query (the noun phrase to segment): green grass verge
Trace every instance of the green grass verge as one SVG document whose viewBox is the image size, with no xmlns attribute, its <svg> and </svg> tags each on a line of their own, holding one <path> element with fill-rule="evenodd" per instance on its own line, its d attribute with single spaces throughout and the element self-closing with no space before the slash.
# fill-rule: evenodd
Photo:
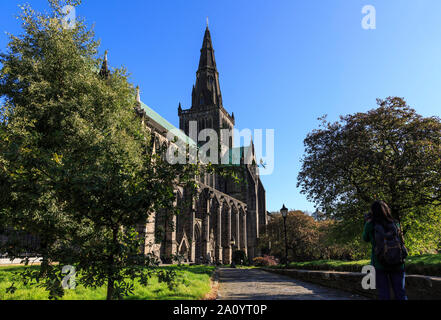
<svg viewBox="0 0 441 320">
<path fill-rule="evenodd" d="M 203 298 L 211 289 L 211 284 L 210 279 L 214 271 L 215 267 L 211 266 L 172 266 L 162 267 L 167 269 L 172 268 L 176 270 L 179 278 L 179 284 L 177 288 L 169 290 L 166 284 L 158 282 L 158 278 L 152 278 L 147 287 L 143 286 L 136 281 L 135 286 L 134 294 L 124 299 L 130 300 L 198 300 Z M 0 300 L 48 300 L 48 294 L 44 289 L 29 285 L 24 285 L 16 282 L 15 286 L 19 289 L 13 294 L 7 294 L 6 290 L 12 283 L 13 272 L 22 270 L 26 267 L 0 267 Z M 73 290 L 66 290 L 62 300 L 105 300 L 106 296 L 106 288 L 102 287 L 97 289 L 85 288 L 79 285 Z M 30 268 L 39 268 L 37 267 L 27 267 Z"/>
<path fill-rule="evenodd" d="M 294 269 L 315 270 L 339 271 L 356 272 L 361 272 L 363 266 L 370 264 L 370 260 L 349 261 L 327 260 L 317 260 L 319 261 L 301 262 L 293 262 L 289 264 L 288 268 Z M 408 257 L 406 260 L 406 274 L 415 274 L 435 276 L 441 276 L 441 254 L 434 255 L 425 255 Z M 284 268 L 283 265 L 269 267 L 272 268 Z"/>
<path fill-rule="evenodd" d="M 236 264 L 235 268 L 240 269 L 255 269 L 260 267 L 254 266 L 237 265 Z M 231 264 L 221 264 L 223 265 L 218 265 L 219 268 L 231 268 Z"/>
</svg>

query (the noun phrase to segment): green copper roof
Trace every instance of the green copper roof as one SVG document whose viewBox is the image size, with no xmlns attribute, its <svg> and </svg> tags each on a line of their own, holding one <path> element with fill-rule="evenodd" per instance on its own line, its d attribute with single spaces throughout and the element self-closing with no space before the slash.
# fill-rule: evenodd
<svg viewBox="0 0 441 320">
<path fill-rule="evenodd" d="M 198 147 L 195 141 L 189 137 L 181 130 L 177 128 L 170 123 L 151 108 L 142 102 L 141 101 L 141 106 L 144 111 L 148 117 L 162 127 L 167 131 L 172 131 L 179 139 L 192 146 Z M 229 150 L 229 164 L 237 165 L 241 165 L 241 159 L 247 156 L 250 151 L 251 146 L 244 146 L 240 147 L 235 147 Z"/>
<path fill-rule="evenodd" d="M 196 146 L 196 143 L 181 130 L 177 128 L 170 123 L 162 117 L 156 112 L 148 106 L 142 102 L 141 101 L 141 105 L 142 109 L 146 112 L 146 115 L 154 121 L 165 129 L 165 130 L 170 131 L 181 140 L 190 145 L 192 145 Z"/>
</svg>

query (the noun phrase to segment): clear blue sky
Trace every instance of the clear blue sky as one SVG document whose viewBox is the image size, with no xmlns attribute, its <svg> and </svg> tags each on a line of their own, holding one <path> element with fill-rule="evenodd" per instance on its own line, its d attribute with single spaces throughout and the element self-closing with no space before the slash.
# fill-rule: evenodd
<svg viewBox="0 0 441 320">
<path fill-rule="evenodd" d="M 110 64 L 114 66 L 125 65 L 132 74 L 132 82 L 141 86 L 143 101 L 172 123 L 178 127 L 177 105 L 180 101 L 185 109 L 191 104 L 191 89 L 194 82 L 206 20 L 208 15 L 220 78 L 224 105 L 229 112 L 235 112 L 237 128 L 275 129 L 275 169 L 273 174 L 262 178 L 267 191 L 268 211 L 277 210 L 285 203 L 289 208 L 313 211 L 314 207 L 296 188 L 297 177 L 304 148 L 303 141 L 307 133 L 318 126 L 317 118 L 327 113 L 330 120 L 337 120 L 339 115 L 369 110 L 375 106 L 375 99 L 394 95 L 404 97 L 421 115 L 441 115 L 440 103 L 441 99 L 441 0 L 285 0 L 219 1 L 84 0 L 76 12 L 95 25 L 97 37 L 102 41 L 102 52 L 108 48 Z M 0 30 L 15 33 L 19 31 L 18 21 L 14 17 L 22 0 L 2 0 L 0 4 Z M 377 30 L 365 30 L 361 28 L 362 8 L 366 5 L 374 5 L 377 11 Z M 37 9 L 47 8 L 45 0 L 28 0 Z M 8 37 L 2 32 L 0 36 L 0 51 L 5 50 Z"/>
</svg>

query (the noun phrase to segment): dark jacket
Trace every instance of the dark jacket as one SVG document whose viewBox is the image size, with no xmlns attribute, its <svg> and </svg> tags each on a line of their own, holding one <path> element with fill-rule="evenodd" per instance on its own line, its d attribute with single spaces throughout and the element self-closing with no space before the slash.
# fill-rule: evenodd
<svg viewBox="0 0 441 320">
<path fill-rule="evenodd" d="M 375 248 L 374 224 L 374 223 L 371 220 L 370 222 L 366 222 L 363 233 L 363 240 L 367 242 L 371 242 L 372 246 L 371 257 L 371 265 L 372 265 L 377 269 L 388 271 L 401 270 L 399 269 L 404 270 L 404 264 L 392 268 L 388 267 L 388 268 L 384 267 L 378 260 L 374 252 Z M 397 228 L 401 229 L 400 228 L 400 224 L 396 222 Z"/>
</svg>

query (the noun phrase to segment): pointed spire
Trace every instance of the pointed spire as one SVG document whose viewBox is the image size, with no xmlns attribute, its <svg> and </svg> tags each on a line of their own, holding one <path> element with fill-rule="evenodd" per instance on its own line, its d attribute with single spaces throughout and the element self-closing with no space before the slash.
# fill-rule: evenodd
<svg viewBox="0 0 441 320">
<path fill-rule="evenodd" d="M 212 68 L 216 69 L 216 65 L 213 46 L 212 44 L 211 35 L 208 26 L 207 26 L 204 37 L 201 52 L 199 67 L 199 71 L 200 70 L 207 68 Z"/>
<path fill-rule="evenodd" d="M 136 88 L 136 100 L 137 104 L 141 105 L 140 93 L 140 89 L 138 85 Z"/>
<path fill-rule="evenodd" d="M 197 76 L 196 83 L 192 92 L 192 108 L 197 108 L 203 106 L 222 106 L 222 99 L 219 82 L 219 76 L 216 65 L 213 46 L 209 29 L 207 25 L 204 36 L 199 65 L 197 72 Z"/>
<path fill-rule="evenodd" d="M 108 52 L 106 49 L 105 54 L 101 69 L 99 73 L 99 74 L 102 78 L 107 79 L 110 77 L 110 72 L 108 68 Z"/>
</svg>

